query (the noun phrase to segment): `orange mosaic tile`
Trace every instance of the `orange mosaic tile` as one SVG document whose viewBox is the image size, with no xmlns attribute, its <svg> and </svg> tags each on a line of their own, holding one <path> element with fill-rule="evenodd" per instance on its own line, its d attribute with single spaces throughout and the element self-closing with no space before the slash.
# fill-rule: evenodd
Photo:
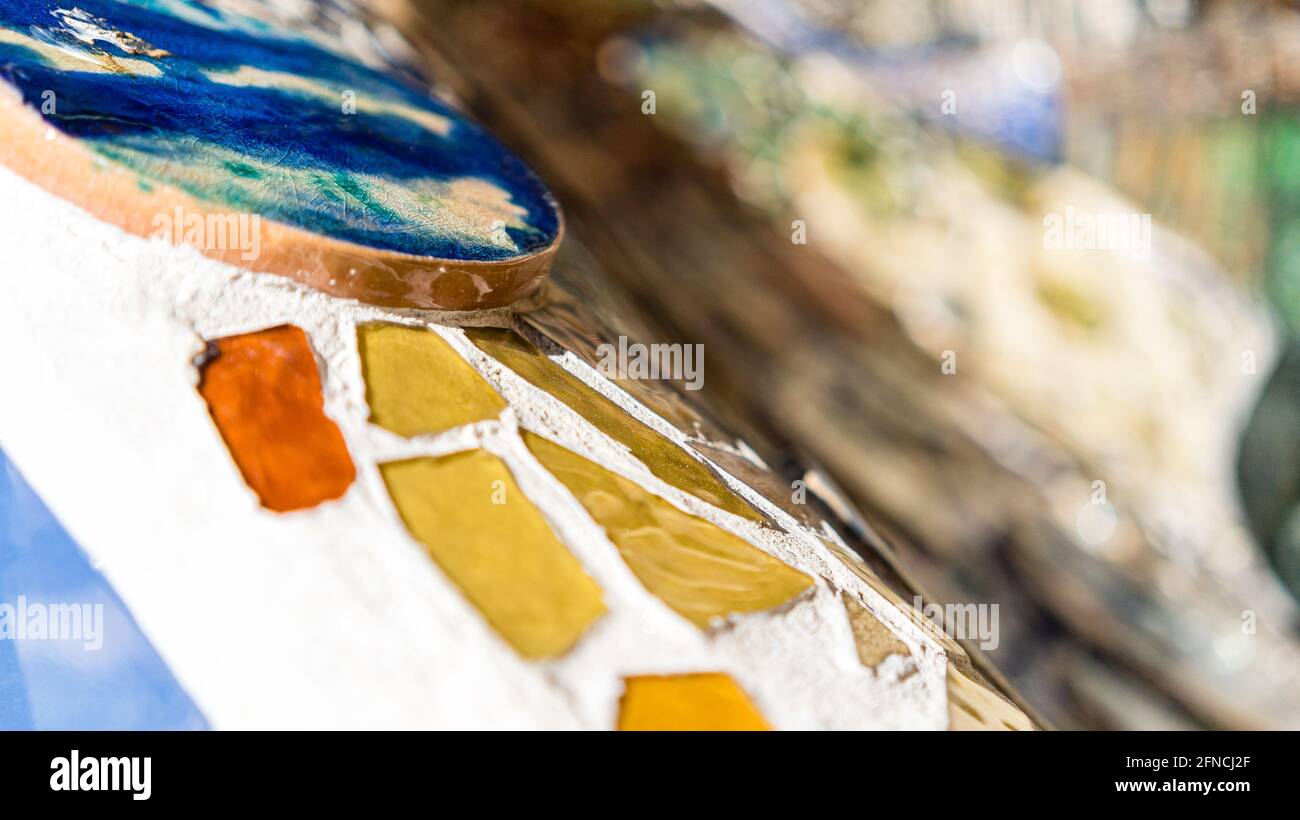
<svg viewBox="0 0 1300 820">
<path fill-rule="evenodd" d="M 214 422 L 243 477 L 267 509 L 282 512 L 305 509 L 342 496 L 354 480 L 356 472 L 340 430 L 323 411 L 322 387 L 314 356 L 305 333 L 296 326 L 287 325 L 210 341 L 210 355 L 200 366 L 199 392 L 207 403 Z"/>
<path fill-rule="evenodd" d="M 666 676 L 637 676 L 626 679 L 618 721 L 618 729 L 626 731 L 752 731 L 771 730 L 770 726 L 737 683 L 728 675 L 720 673 L 704 673 Z"/>
</svg>

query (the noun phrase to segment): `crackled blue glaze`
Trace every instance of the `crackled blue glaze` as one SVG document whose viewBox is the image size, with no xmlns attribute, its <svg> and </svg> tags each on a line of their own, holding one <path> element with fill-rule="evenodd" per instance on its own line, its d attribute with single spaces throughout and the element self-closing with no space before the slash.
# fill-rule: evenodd
<svg viewBox="0 0 1300 820">
<path fill-rule="evenodd" d="M 226 210 L 254 213 L 319 234 L 382 249 L 454 260 L 499 260 L 531 255 L 552 246 L 559 232 L 559 215 L 546 188 L 516 156 L 453 108 L 396 79 L 329 50 L 327 44 L 269 23 L 186 0 L 76 0 L 63 5 L 39 0 L 4 0 L 0 5 L 0 73 L 52 127 L 80 139 L 100 156 L 137 174 L 143 190 L 167 183 Z"/>
</svg>

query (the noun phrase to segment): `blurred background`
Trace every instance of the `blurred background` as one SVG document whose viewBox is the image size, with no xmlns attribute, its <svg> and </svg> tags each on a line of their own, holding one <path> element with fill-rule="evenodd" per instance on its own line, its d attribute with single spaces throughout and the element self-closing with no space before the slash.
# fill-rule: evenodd
<svg viewBox="0 0 1300 820">
<path fill-rule="evenodd" d="M 941 602 L 999 604 L 1001 636 L 990 658 L 1046 720 L 1061 728 L 1300 728 L 1297 597 L 1300 593 L 1300 38 L 1300 10 L 1293 3 L 1172 0 L 662 0 L 501 0 L 489 4 L 415 0 L 408 9 L 377 2 L 434 64 L 437 81 L 533 164 L 564 203 L 568 232 L 554 275 L 580 311 L 641 340 L 705 344 L 707 410 L 753 440 L 788 479 L 803 478 Z M 1090 219 L 1123 216 L 1110 233 L 1089 230 Z"/>
</svg>

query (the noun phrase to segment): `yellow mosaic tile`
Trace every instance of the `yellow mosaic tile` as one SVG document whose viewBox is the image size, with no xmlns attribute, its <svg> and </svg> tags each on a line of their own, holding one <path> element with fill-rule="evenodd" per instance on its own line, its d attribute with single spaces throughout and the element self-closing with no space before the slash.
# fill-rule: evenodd
<svg viewBox="0 0 1300 820">
<path fill-rule="evenodd" d="M 527 659 L 551 657 L 569 650 L 605 610 L 600 590 L 573 555 L 558 540 L 543 517 L 519 489 L 505 463 L 487 451 L 475 450 L 437 458 L 424 458 L 381 464 L 379 468 L 392 498 L 411 535 L 425 546 L 431 556 L 505 640 Z"/>
<path fill-rule="evenodd" d="M 748 731 L 767 730 L 771 728 L 744 692 L 729 675 L 718 673 L 706 673 L 671 676 L 638 676 L 625 679 L 625 690 L 620 706 L 618 729 L 626 731 Z"/>
<path fill-rule="evenodd" d="M 757 612 L 781 605 L 813 585 L 811 578 L 708 521 L 686 513 L 627 480 L 561 446 L 526 431 L 523 439 L 530 450 L 573 494 L 603 528 L 641 584 L 679 614 L 704 629 L 715 619 L 735 613 Z"/>
<path fill-rule="evenodd" d="M 438 433 L 468 423 L 497 418 L 507 404 L 493 389 L 441 336 L 429 329 L 382 323 L 361 325 L 358 329 L 358 345 L 366 386 L 366 396 L 372 422 L 403 437 Z"/>
<path fill-rule="evenodd" d="M 759 522 L 767 522 L 761 514 L 728 488 L 707 466 L 671 441 L 629 415 L 617 405 L 575 377 L 513 331 L 487 328 L 466 329 L 467 336 L 480 348 L 532 384 L 547 392 L 582 416 L 599 430 L 625 446 L 655 475 L 667 483 L 734 514 Z"/>
</svg>

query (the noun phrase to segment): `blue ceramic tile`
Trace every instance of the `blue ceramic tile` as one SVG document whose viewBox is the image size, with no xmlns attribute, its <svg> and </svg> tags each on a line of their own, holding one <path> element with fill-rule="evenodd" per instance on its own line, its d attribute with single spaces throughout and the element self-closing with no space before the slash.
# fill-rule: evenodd
<svg viewBox="0 0 1300 820">
<path fill-rule="evenodd" d="M 206 729 L 204 718 L 161 660 L 112 588 L 0 450 L 0 608 L 0 619 L 8 618 L 8 628 L 0 628 L 0 729 Z M 20 637 L 18 622 L 34 633 L 37 613 L 49 614 L 51 606 L 77 604 L 88 616 L 75 637 L 59 639 Z"/>
<path fill-rule="evenodd" d="M 253 213 L 312 232 L 381 249 L 452 260 L 489 261 L 535 255 L 555 244 L 559 233 L 559 213 L 547 189 L 518 158 L 455 109 L 395 78 L 344 58 L 293 32 L 189 0 L 77 0 L 64 6 L 44 0 L 6 0 L 0 4 L 0 78 L 15 86 L 52 127 L 78 138 L 107 161 L 132 169 L 144 190 L 166 183 L 230 211 Z"/>
</svg>

